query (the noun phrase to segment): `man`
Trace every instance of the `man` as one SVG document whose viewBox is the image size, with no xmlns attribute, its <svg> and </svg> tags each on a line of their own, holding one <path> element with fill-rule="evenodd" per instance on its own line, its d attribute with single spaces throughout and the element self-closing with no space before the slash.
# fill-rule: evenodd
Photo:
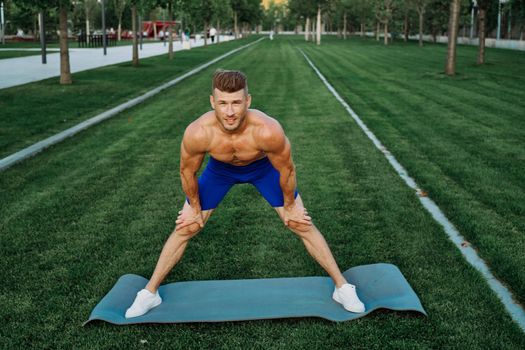
<svg viewBox="0 0 525 350">
<path fill-rule="evenodd" d="M 216 34 L 217 34 L 217 30 L 213 27 L 211 27 L 209 31 L 209 33 L 212 43 L 214 43 Z"/>
<path fill-rule="evenodd" d="M 341 273 L 323 236 L 313 224 L 296 189 L 295 167 L 291 155 L 291 146 L 281 126 L 276 120 L 257 110 L 249 109 L 251 102 L 245 75 L 241 72 L 220 70 L 214 73 L 210 101 L 213 111 L 209 111 L 193 122 L 187 127 L 182 140 L 180 167 L 182 187 L 187 197 L 176 221 L 176 227 L 165 244 L 150 280 L 143 290 L 139 291 L 133 304 L 126 312 L 126 318 L 141 316 L 162 302 L 158 292 L 159 285 L 181 258 L 189 240 L 203 228 L 213 211 L 232 186 L 237 183 L 252 183 L 276 211 L 286 226 L 301 238 L 308 251 L 327 272 L 335 283 L 333 299 L 342 304 L 345 309 L 352 312 L 364 312 L 364 306 L 356 294 L 355 287 L 347 282 Z M 198 180 L 196 175 L 207 152 L 211 156 L 206 168 Z"/>
</svg>

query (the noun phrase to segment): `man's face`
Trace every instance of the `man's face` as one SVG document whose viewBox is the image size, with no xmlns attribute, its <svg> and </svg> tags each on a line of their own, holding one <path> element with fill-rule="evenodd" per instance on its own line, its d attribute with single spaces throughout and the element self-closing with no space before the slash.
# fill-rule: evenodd
<svg viewBox="0 0 525 350">
<path fill-rule="evenodd" d="M 231 93 L 221 91 L 215 88 L 213 93 L 210 97 L 210 102 L 215 112 L 216 117 L 221 126 L 227 131 L 236 131 L 243 123 L 246 117 L 248 108 L 250 107 L 251 101 L 251 95 L 246 95 L 244 90 L 241 90 Z"/>
</svg>

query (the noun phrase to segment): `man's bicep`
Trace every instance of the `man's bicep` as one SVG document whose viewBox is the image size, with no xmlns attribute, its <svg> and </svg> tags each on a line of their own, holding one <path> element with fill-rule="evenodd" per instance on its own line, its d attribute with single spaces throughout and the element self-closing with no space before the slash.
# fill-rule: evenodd
<svg viewBox="0 0 525 350">
<path fill-rule="evenodd" d="M 268 156 L 271 163 L 277 170 L 293 168 L 293 162 L 291 154 L 291 147 L 290 143 L 285 135 L 281 143 L 276 144 L 274 148 L 266 152 Z"/>
<path fill-rule="evenodd" d="M 201 165 L 205 156 L 205 152 L 196 147 L 192 147 L 191 143 L 189 144 L 183 140 L 181 144 L 181 149 L 180 166 L 181 170 L 191 170 L 197 172 Z"/>
</svg>

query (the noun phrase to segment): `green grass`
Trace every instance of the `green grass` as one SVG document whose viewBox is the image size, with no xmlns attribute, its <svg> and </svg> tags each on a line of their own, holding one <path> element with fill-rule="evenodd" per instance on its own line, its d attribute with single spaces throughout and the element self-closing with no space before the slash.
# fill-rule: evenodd
<svg viewBox="0 0 525 350">
<path fill-rule="evenodd" d="M 285 39 L 267 40 L 192 77 L 147 102 L 54 147 L 36 157 L 8 169 L 0 177 L 0 228 L 1 240 L 0 335 L 3 348 L 145 348 L 211 348 L 215 349 L 272 348 L 348 348 L 376 349 L 395 348 L 524 349 L 525 335 L 517 328 L 480 275 L 467 264 L 442 230 L 422 208 L 414 194 L 409 190 L 311 70 L 297 50 Z M 300 189 L 309 212 L 329 243 L 341 268 L 377 262 L 396 263 L 418 294 L 430 317 L 410 313 L 379 311 L 353 322 L 335 323 L 315 318 L 198 324 L 115 326 L 100 322 L 80 327 L 96 304 L 123 273 L 134 273 L 149 277 L 183 201 L 178 169 L 180 140 L 187 124 L 209 109 L 208 92 L 211 74 L 218 67 L 244 70 L 249 78 L 254 106 L 279 119 L 292 142 Z M 326 275 L 309 256 L 299 240 L 283 227 L 275 213 L 251 185 L 234 186 L 202 232 L 191 241 L 183 260 L 166 281 L 255 278 Z"/>
<path fill-rule="evenodd" d="M 102 112 L 120 104 L 180 75 L 222 54 L 258 38 L 254 36 L 247 39 L 227 42 L 205 48 L 198 48 L 187 51 L 176 52 L 173 60 L 169 61 L 165 55 L 142 59 L 139 68 L 134 68 L 129 62 L 81 72 L 73 74 L 73 84 L 69 86 L 58 85 L 58 77 L 52 78 L 37 82 L 0 90 L 0 158 L 4 157 Z"/>
<path fill-rule="evenodd" d="M 477 47 L 458 46 L 457 76 L 452 78 L 442 75 L 446 45 L 430 45 L 420 48 L 415 44 L 398 43 L 388 48 L 371 41 L 355 39 L 347 42 L 327 37 L 321 48 L 302 45 L 322 72 L 369 127 L 406 168 L 422 188 L 428 192 L 468 241 L 474 244 L 498 278 L 507 284 L 521 303 L 525 302 L 525 91 L 525 56 L 523 52 L 507 50 L 487 50 L 487 65 L 476 66 Z"/>
</svg>

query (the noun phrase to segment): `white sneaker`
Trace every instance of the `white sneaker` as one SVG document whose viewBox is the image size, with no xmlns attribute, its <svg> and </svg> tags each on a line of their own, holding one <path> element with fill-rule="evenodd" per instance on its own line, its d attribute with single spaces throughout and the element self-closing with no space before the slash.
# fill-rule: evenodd
<svg viewBox="0 0 525 350">
<path fill-rule="evenodd" d="M 363 303 L 359 299 L 357 295 L 355 286 L 350 284 L 345 284 L 340 288 L 335 288 L 332 296 L 335 301 L 343 305 L 344 308 L 348 311 L 356 313 L 361 313 L 365 311 L 365 307 Z"/>
<path fill-rule="evenodd" d="M 136 297 L 133 303 L 127 310 L 125 314 L 126 318 L 138 317 L 143 315 L 153 308 L 161 304 L 162 300 L 158 292 L 158 291 L 154 294 L 147 290 L 143 289 L 138 292 Z"/>
</svg>

